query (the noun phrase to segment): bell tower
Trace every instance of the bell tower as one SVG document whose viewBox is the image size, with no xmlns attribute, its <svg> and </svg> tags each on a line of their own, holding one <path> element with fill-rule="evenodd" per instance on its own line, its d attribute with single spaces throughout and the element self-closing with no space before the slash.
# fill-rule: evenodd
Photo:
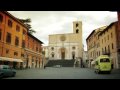
<svg viewBox="0 0 120 90">
<path fill-rule="evenodd" d="M 82 22 L 80 21 L 74 21 L 73 24 L 73 34 L 75 34 L 76 40 L 78 43 L 78 57 L 81 58 L 83 57 L 82 52 L 83 52 L 83 48 L 82 37 Z"/>
<path fill-rule="evenodd" d="M 73 33 L 78 34 L 82 34 L 82 22 L 80 21 L 74 21 L 73 24 Z"/>
</svg>

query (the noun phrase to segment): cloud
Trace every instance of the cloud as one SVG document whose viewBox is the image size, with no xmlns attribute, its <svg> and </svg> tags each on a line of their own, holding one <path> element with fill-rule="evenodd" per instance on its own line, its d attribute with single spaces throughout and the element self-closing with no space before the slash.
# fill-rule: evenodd
<svg viewBox="0 0 120 90">
<path fill-rule="evenodd" d="M 85 47 L 85 51 L 87 48 L 86 43 L 86 39 L 88 36 L 93 30 L 103 26 L 108 25 L 112 22 L 117 21 L 117 14 L 116 12 L 102 11 L 9 11 L 10 13 L 19 18 L 31 18 L 32 22 L 31 24 L 33 29 L 36 30 L 37 34 L 36 32 L 34 35 L 35 36 L 46 44 L 43 45 L 48 45 L 48 41 L 49 39 L 48 35 L 52 34 L 56 34 L 71 33 L 73 32 L 73 21 L 82 21 L 83 25 L 83 43 Z"/>
</svg>

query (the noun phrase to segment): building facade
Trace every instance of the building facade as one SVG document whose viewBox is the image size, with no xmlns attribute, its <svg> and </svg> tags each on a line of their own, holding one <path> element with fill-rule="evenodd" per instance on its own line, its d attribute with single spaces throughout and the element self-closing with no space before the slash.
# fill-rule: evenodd
<svg viewBox="0 0 120 90">
<path fill-rule="evenodd" d="M 24 48 L 26 60 L 25 64 L 26 62 L 25 66 L 26 64 L 26 67 L 31 68 L 38 68 L 42 67 L 43 63 L 44 58 L 43 60 L 42 55 L 42 42 L 32 35 L 28 33 L 26 40 L 26 47 Z"/>
<path fill-rule="evenodd" d="M 87 51 L 83 51 L 83 63 L 84 67 L 88 67 L 89 62 L 88 59 L 88 52 Z"/>
<path fill-rule="evenodd" d="M 74 58 L 78 57 L 82 58 L 83 54 L 82 56 L 83 51 L 82 36 L 82 22 L 80 21 L 77 21 L 73 22 L 73 33 L 63 34 L 59 34 L 49 35 L 49 51 L 48 49 L 49 53 L 49 59 L 52 60 L 65 59 L 69 60 L 72 59 L 76 59 Z"/>
<path fill-rule="evenodd" d="M 39 46 L 40 48 L 42 43 L 39 39 L 39 41 L 37 40 L 36 42 L 36 39 L 28 34 L 28 28 L 22 23 L 18 20 L 12 15 L 9 13 L 5 11 L 0 11 L 0 64 L 5 64 L 10 65 L 15 68 L 20 68 L 20 66 L 22 67 L 26 67 L 26 60 L 27 58 L 25 52 L 26 54 L 26 48 L 28 49 L 30 48 L 26 45 L 31 42 L 27 40 L 28 37 L 32 37 L 35 41 L 35 42 L 39 43 Z M 41 57 L 40 55 L 39 60 Z M 35 45 L 36 47 L 36 44 Z M 40 52 L 41 54 L 41 51 Z"/>
<path fill-rule="evenodd" d="M 118 20 L 117 29 L 116 33 L 117 31 L 117 45 L 118 57 L 119 61 L 118 59 L 119 66 L 120 64 L 120 11 L 117 12 L 118 16 Z"/>
<path fill-rule="evenodd" d="M 113 63 L 114 68 L 120 68 L 119 59 L 118 55 L 119 56 L 117 45 L 118 47 L 117 38 L 117 32 L 118 34 L 117 30 L 117 26 L 118 22 L 114 22 L 112 23 L 108 26 L 104 28 L 100 31 L 97 31 L 100 33 L 96 33 L 96 30 L 94 31 L 95 37 L 92 37 L 95 39 L 96 38 L 94 46 L 93 45 L 92 50 L 93 48 L 95 52 L 90 52 L 91 48 L 90 49 L 89 46 L 91 42 L 92 41 L 89 41 L 91 37 L 93 34 L 93 33 L 90 35 L 89 36 L 87 39 L 88 53 L 90 65 L 91 65 L 91 57 L 94 61 L 98 56 L 105 54 L 110 56 L 112 60 L 112 65 Z M 94 55 L 94 59 L 93 57 Z"/>
<path fill-rule="evenodd" d="M 98 36 L 100 32 L 101 32 L 108 26 L 105 26 L 101 27 L 97 29 L 93 30 L 86 40 L 87 42 L 88 58 L 89 60 L 89 65 L 87 66 L 91 67 L 91 62 L 97 58 L 100 54 L 100 49 L 97 47 L 100 47 L 100 44 Z"/>
<path fill-rule="evenodd" d="M 48 51 L 49 47 L 50 46 L 44 46 L 42 47 L 43 51 L 43 55 L 44 54 L 46 59 L 48 60 L 49 58 L 49 49 Z"/>
</svg>

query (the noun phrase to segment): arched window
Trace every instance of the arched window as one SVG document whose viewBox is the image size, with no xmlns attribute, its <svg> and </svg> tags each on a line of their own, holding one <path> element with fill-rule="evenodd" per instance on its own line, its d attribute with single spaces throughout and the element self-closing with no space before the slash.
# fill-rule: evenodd
<svg viewBox="0 0 120 90">
<path fill-rule="evenodd" d="M 16 31 L 19 32 L 20 32 L 20 26 L 16 25 Z"/>
<path fill-rule="evenodd" d="M 53 52 L 52 51 L 51 55 L 53 59 L 55 54 Z"/>
<path fill-rule="evenodd" d="M 77 28 L 76 33 L 79 33 L 79 30 Z"/>
<path fill-rule="evenodd" d="M 0 22 L 4 21 L 3 20 L 3 17 L 0 13 Z"/>
<path fill-rule="evenodd" d="M 54 47 L 52 47 L 51 49 L 53 52 L 54 48 Z"/>
<path fill-rule="evenodd" d="M 77 27 L 80 25 L 77 23 L 76 26 Z"/>
<path fill-rule="evenodd" d="M 18 46 L 19 44 L 19 39 L 16 35 L 15 40 L 15 45 Z"/>
<path fill-rule="evenodd" d="M 72 48 L 74 51 L 76 49 L 74 45 Z"/>
<path fill-rule="evenodd" d="M 11 33 L 7 33 L 6 40 L 7 43 L 11 43 Z"/>
<path fill-rule="evenodd" d="M 13 24 L 11 20 L 8 20 L 8 26 L 12 28 L 12 24 Z"/>
</svg>

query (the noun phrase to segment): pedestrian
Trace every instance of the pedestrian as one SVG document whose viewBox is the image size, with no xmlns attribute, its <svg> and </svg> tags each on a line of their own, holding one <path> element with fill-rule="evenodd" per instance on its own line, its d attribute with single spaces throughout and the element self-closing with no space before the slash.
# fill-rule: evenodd
<svg viewBox="0 0 120 90">
<path fill-rule="evenodd" d="M 84 69 L 84 65 L 83 63 L 83 67 Z"/>
<path fill-rule="evenodd" d="M 113 69 L 113 64 L 111 64 L 111 68 Z"/>
<path fill-rule="evenodd" d="M 44 66 L 44 70 L 46 67 L 47 66 Z"/>
</svg>

